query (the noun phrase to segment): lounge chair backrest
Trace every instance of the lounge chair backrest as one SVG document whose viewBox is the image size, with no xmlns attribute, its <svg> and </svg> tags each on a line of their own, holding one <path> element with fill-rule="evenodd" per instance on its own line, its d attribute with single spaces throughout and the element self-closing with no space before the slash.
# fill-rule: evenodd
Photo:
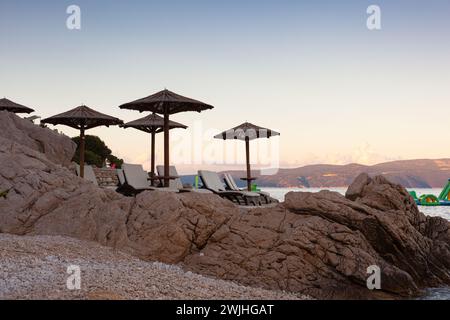
<svg viewBox="0 0 450 320">
<path fill-rule="evenodd" d="M 148 179 L 148 175 L 144 170 L 142 166 L 143 165 L 133 164 L 124 164 L 123 163 L 122 168 L 126 182 L 128 185 L 138 190 L 147 189 L 150 187 L 149 181 Z"/>
<path fill-rule="evenodd" d="M 177 179 L 170 179 L 169 188 L 179 189 L 183 189 L 183 184 L 180 178 L 175 178 Z M 172 176 L 179 176 L 175 166 L 169 166 L 169 175 Z M 160 166 L 156 166 L 158 176 L 164 176 L 164 166 L 158 165 Z"/>
<path fill-rule="evenodd" d="M 89 165 L 86 165 L 84 168 L 84 177 L 85 179 L 94 183 L 94 185 L 98 186 L 98 182 L 94 172 L 93 169 L 93 167 Z"/>
<path fill-rule="evenodd" d="M 122 187 L 123 184 L 124 186 L 126 182 L 124 174 L 122 169 L 116 169 L 117 176 L 119 181 L 119 183 Z"/>
<path fill-rule="evenodd" d="M 231 190 L 240 191 L 240 190 L 231 174 L 227 173 L 224 174 L 224 179 L 226 183 Z"/>
<path fill-rule="evenodd" d="M 92 166 L 88 165 L 85 165 L 84 168 L 84 179 L 90 181 L 95 185 L 98 186 L 98 182 L 94 172 Z M 76 167 L 76 171 L 78 176 L 80 176 L 80 167 L 77 163 Z"/>
<path fill-rule="evenodd" d="M 231 180 L 231 181 L 236 189 L 236 190 L 240 190 L 240 189 L 236 182 L 231 174 L 229 174 L 229 176 Z"/>
<path fill-rule="evenodd" d="M 209 189 L 216 191 L 224 191 L 226 190 L 224 185 L 219 176 L 216 172 L 209 171 L 203 170 L 201 170 L 198 172 L 206 188 Z"/>
<path fill-rule="evenodd" d="M 228 174 L 225 173 L 223 176 L 224 177 L 224 181 L 227 186 L 230 190 L 234 190 L 233 184 L 232 183 L 229 178 Z"/>
</svg>

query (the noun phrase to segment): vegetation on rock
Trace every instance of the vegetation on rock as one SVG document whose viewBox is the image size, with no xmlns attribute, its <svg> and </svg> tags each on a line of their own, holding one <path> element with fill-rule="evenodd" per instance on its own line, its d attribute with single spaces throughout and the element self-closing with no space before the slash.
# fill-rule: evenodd
<svg viewBox="0 0 450 320">
<path fill-rule="evenodd" d="M 99 137 L 91 135 L 85 135 L 85 163 L 89 165 L 94 165 L 98 167 L 103 167 L 107 159 L 111 164 L 115 164 L 117 168 L 120 168 L 124 161 L 113 155 L 111 150 L 107 146 Z M 74 156 L 73 161 L 79 164 L 79 151 L 80 137 L 75 137 L 71 139 L 77 144 L 77 148 Z"/>
</svg>

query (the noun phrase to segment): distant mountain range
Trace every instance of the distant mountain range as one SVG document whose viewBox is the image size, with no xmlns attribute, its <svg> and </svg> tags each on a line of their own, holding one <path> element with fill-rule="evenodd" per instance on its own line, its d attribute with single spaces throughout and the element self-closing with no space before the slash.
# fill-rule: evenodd
<svg viewBox="0 0 450 320">
<path fill-rule="evenodd" d="M 276 175 L 262 176 L 254 172 L 257 179 L 258 186 L 273 187 L 310 187 L 314 188 L 327 187 L 346 187 L 353 181 L 355 177 L 361 173 L 365 172 L 371 175 L 383 175 L 393 182 L 398 183 L 408 188 L 436 188 L 443 187 L 450 177 L 450 159 L 424 160 L 409 160 L 388 162 L 369 166 L 357 164 L 339 165 L 310 165 L 298 168 L 280 169 Z M 245 171 L 228 171 L 235 177 L 236 181 L 245 176 Z M 193 176 L 183 178 L 183 180 L 189 182 L 193 181 Z"/>
</svg>

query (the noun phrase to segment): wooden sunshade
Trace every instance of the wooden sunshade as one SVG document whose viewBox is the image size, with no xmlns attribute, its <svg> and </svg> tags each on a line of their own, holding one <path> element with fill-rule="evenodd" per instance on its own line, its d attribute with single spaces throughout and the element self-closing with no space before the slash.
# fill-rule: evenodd
<svg viewBox="0 0 450 320">
<path fill-rule="evenodd" d="M 120 125 L 120 127 L 125 128 L 132 128 L 146 132 L 151 134 L 151 168 L 150 173 L 152 186 L 154 185 L 155 177 L 155 135 L 158 133 L 163 132 L 164 128 L 164 119 L 161 117 L 153 113 L 154 114 Z M 173 121 L 169 121 L 169 129 L 179 128 L 186 129 L 187 126 Z"/>
<path fill-rule="evenodd" d="M 100 126 L 118 125 L 123 124 L 123 121 L 117 118 L 96 111 L 84 105 L 78 107 L 68 111 L 40 121 L 42 123 L 46 123 L 54 125 L 65 125 L 80 130 L 80 176 L 84 178 L 84 167 L 85 145 L 85 130 Z"/>
<path fill-rule="evenodd" d="M 215 136 L 213 138 L 226 140 L 230 139 L 245 140 L 252 140 L 260 138 L 269 138 L 272 136 L 277 136 L 281 134 L 270 129 L 258 126 L 248 122 L 245 123 L 225 131 Z"/>
<path fill-rule="evenodd" d="M 126 128 L 133 128 L 149 133 L 154 133 L 152 132 L 158 133 L 163 131 L 164 125 L 164 119 L 156 114 L 152 114 L 147 116 L 124 124 L 119 127 Z M 173 121 L 169 121 L 169 129 L 178 128 L 186 129 L 187 126 Z"/>
<path fill-rule="evenodd" d="M 148 111 L 164 115 L 164 126 L 163 124 L 164 132 L 164 186 L 168 187 L 170 181 L 169 166 L 170 162 L 169 157 L 169 115 L 182 112 L 192 111 L 199 112 L 213 108 L 213 106 L 191 98 L 185 97 L 165 89 L 150 96 L 127 103 L 120 106 L 118 108 L 136 110 L 141 112 Z"/>
<path fill-rule="evenodd" d="M 256 178 L 251 177 L 250 156 L 250 150 L 249 141 L 260 138 L 269 138 L 273 136 L 277 136 L 281 134 L 271 129 L 258 126 L 248 122 L 245 123 L 225 131 L 213 137 L 217 139 L 230 140 L 242 140 L 246 142 L 246 161 L 247 177 L 241 179 L 247 181 L 247 187 L 248 191 L 251 191 L 251 182 Z"/>
<path fill-rule="evenodd" d="M 1 98 L 3 99 L 0 99 L 0 111 L 6 111 L 14 113 L 26 113 L 28 114 L 34 112 L 34 110 L 30 108 L 17 103 L 5 98 Z"/>
<path fill-rule="evenodd" d="M 165 89 L 159 92 L 144 98 L 133 101 L 119 106 L 122 109 L 127 109 L 136 110 L 141 112 L 148 111 L 160 114 L 172 114 L 189 111 L 194 111 L 199 112 L 210 109 L 213 109 L 213 106 L 191 98 L 185 97 Z"/>
<path fill-rule="evenodd" d="M 66 112 L 59 114 L 43 120 L 40 122 L 56 125 L 65 125 L 77 129 L 81 129 L 82 127 L 86 130 L 99 126 L 103 126 L 118 125 L 123 124 L 123 121 L 117 118 L 101 113 L 90 108 L 84 105 L 82 105 Z"/>
</svg>

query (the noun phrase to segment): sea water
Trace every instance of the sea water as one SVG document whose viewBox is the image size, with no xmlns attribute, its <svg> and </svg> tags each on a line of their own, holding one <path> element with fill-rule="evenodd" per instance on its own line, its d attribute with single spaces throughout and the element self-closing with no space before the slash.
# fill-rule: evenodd
<svg viewBox="0 0 450 320">
<path fill-rule="evenodd" d="M 328 190 L 337 192 L 344 195 L 347 189 L 345 188 L 277 188 L 260 188 L 264 191 L 269 192 L 271 196 L 283 202 L 286 194 L 291 191 L 302 192 L 318 192 L 322 190 Z M 433 288 L 427 289 L 424 296 L 419 299 L 428 300 L 450 300 L 450 287 L 444 288 Z M 450 206 L 443 206 L 431 207 L 419 206 L 420 211 L 429 216 L 438 216 L 450 220 Z M 421 189 L 412 189 L 407 191 L 416 191 L 418 197 L 419 196 L 425 194 L 433 194 L 438 196 L 442 190 L 440 189 Z"/>
</svg>

